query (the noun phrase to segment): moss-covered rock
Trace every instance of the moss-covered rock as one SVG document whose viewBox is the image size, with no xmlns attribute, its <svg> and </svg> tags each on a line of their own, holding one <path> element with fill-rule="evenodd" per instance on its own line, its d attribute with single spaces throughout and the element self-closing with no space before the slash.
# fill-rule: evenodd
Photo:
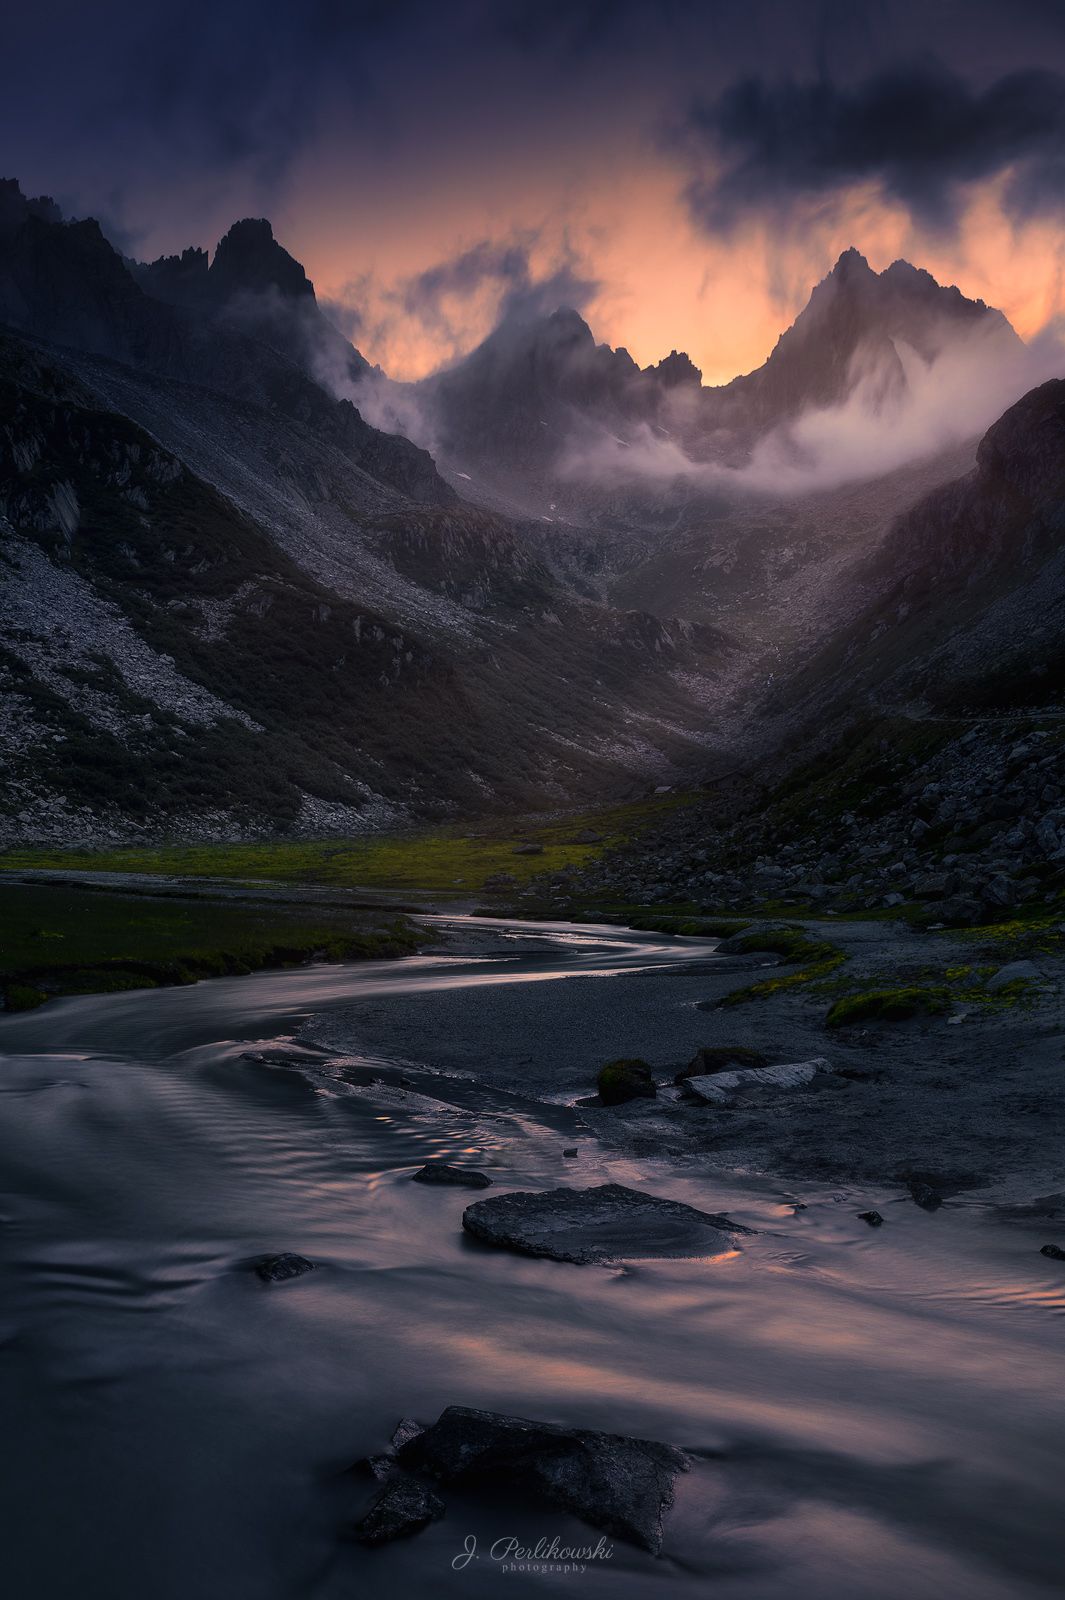
<svg viewBox="0 0 1065 1600">
<path fill-rule="evenodd" d="M 657 1091 L 651 1068 L 647 1062 L 638 1058 L 621 1058 L 605 1064 L 598 1073 L 597 1086 L 600 1098 L 605 1105 L 617 1105 L 639 1098 L 655 1098 Z"/>
<path fill-rule="evenodd" d="M 939 987 L 911 987 L 905 988 L 872 990 L 841 998 L 832 1005 L 825 1019 L 827 1027 L 834 1028 L 863 1021 L 900 1021 L 923 1015 L 928 1016 L 945 1014 L 950 1008 L 950 995 L 946 989 Z"/>
</svg>

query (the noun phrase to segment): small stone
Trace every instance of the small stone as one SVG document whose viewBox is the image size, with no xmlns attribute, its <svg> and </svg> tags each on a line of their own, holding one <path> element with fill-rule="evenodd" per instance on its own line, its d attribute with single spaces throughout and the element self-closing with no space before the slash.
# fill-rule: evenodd
<svg viewBox="0 0 1065 1600">
<path fill-rule="evenodd" d="M 263 1257 L 254 1264 L 254 1270 L 261 1281 L 268 1283 L 279 1283 L 300 1277 L 316 1269 L 316 1264 L 294 1253 L 283 1253 L 276 1255 Z"/>
<path fill-rule="evenodd" d="M 578 1157 L 578 1147 L 564 1148 L 562 1152 L 564 1158 L 572 1159 Z"/>
<path fill-rule="evenodd" d="M 943 1203 L 942 1196 L 926 1182 L 914 1181 L 908 1185 L 911 1197 L 918 1206 L 927 1211 L 937 1210 Z"/>
<path fill-rule="evenodd" d="M 440 1162 L 428 1163 L 412 1175 L 412 1180 L 431 1185 L 482 1188 L 491 1186 L 492 1180 L 484 1173 L 474 1168 L 464 1168 Z"/>
<path fill-rule="evenodd" d="M 1065 1261 L 1065 1249 L 1055 1244 L 1048 1244 L 1041 1247 L 1040 1254 L 1052 1259 Z"/>
<path fill-rule="evenodd" d="M 534 843 L 527 843 L 518 845 L 514 847 L 512 853 L 516 855 L 529 856 L 543 854 L 543 845 Z"/>
<path fill-rule="evenodd" d="M 870 1227 L 878 1227 L 882 1225 L 884 1220 L 881 1214 L 875 1210 L 869 1210 L 858 1214 L 860 1220 L 864 1220 Z"/>
</svg>

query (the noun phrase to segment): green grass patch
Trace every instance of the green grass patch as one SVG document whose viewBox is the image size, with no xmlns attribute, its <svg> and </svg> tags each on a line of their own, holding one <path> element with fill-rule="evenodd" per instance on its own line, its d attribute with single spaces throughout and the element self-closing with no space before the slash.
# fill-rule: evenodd
<svg viewBox="0 0 1065 1600">
<path fill-rule="evenodd" d="M 471 829 L 468 825 L 363 836 L 351 841 L 271 841 L 189 845 L 131 846 L 101 851 L 15 849 L 0 855 L 0 871 L 38 869 L 123 872 L 194 877 L 264 880 L 419 893 L 481 892 L 485 879 L 507 872 L 519 889 L 541 874 L 584 865 L 596 855 L 627 840 L 682 802 L 682 797 L 664 797 L 656 800 L 561 817 L 496 820 Z M 594 845 L 577 843 L 576 836 L 587 829 L 602 835 Z M 516 846 L 529 843 L 543 846 L 540 855 L 514 854 Z"/>
<path fill-rule="evenodd" d="M 902 988 L 869 990 L 841 998 L 832 1005 L 825 1018 L 826 1027 L 835 1028 L 865 1021 L 880 1021 L 895 1022 L 919 1016 L 941 1015 L 950 1010 L 951 997 L 948 989 L 940 987 L 907 987 Z"/>
<path fill-rule="evenodd" d="M 199 978 L 243 974 L 256 970 L 296 965 L 311 959 L 350 960 L 394 957 L 412 953 L 429 937 L 403 917 L 387 912 L 369 914 L 339 906 L 309 907 L 195 897 L 123 893 L 78 886 L 0 883 L 0 985 L 7 1010 L 26 1009 L 53 995 L 105 992 L 196 982 Z"/>
<path fill-rule="evenodd" d="M 730 1007 L 753 1000 L 767 999 L 788 991 L 823 981 L 848 959 L 842 951 L 828 941 L 811 939 L 799 928 L 783 927 L 745 934 L 730 943 L 730 952 L 743 953 L 769 952 L 780 955 L 787 966 L 794 966 L 796 970 L 780 973 L 728 993 L 718 1003 L 723 1007 Z"/>
<path fill-rule="evenodd" d="M 725 938 L 738 933 L 750 925 L 744 920 L 727 920 L 722 918 L 682 915 L 643 914 L 628 918 L 626 925 L 639 931 L 656 932 L 680 936 Z"/>
</svg>

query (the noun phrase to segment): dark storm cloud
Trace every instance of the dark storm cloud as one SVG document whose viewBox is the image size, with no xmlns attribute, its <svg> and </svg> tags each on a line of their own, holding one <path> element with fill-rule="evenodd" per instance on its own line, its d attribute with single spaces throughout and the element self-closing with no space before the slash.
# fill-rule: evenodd
<svg viewBox="0 0 1065 1600">
<path fill-rule="evenodd" d="M 698 170 L 686 190 L 694 216 L 709 229 L 727 229 L 750 211 L 787 207 L 799 197 L 822 196 L 872 178 L 926 226 L 943 227 L 951 224 L 963 186 L 1009 171 L 1003 203 L 1016 219 L 1062 208 L 1065 171 L 1065 79 L 1055 72 L 1035 69 L 1010 73 L 979 90 L 937 60 L 896 65 L 851 87 L 824 79 L 806 84 L 746 78 L 692 108 L 684 130 L 684 148 Z"/>
<path fill-rule="evenodd" d="M 531 232 L 512 242 L 483 241 L 450 259 L 436 264 L 404 282 L 394 295 L 405 315 L 417 317 L 426 327 L 450 331 L 451 321 L 445 304 L 449 298 L 469 299 L 487 285 L 501 287 L 500 321 L 524 320 L 554 311 L 561 305 L 580 309 L 594 297 L 600 285 L 581 272 L 575 256 L 567 255 L 542 276 L 535 276 L 530 256 L 537 239 Z"/>
</svg>

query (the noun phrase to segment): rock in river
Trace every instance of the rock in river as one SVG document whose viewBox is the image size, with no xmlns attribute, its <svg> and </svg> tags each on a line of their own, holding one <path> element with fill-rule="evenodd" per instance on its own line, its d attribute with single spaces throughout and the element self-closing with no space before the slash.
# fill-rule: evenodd
<svg viewBox="0 0 1065 1600">
<path fill-rule="evenodd" d="M 262 1281 L 268 1283 L 277 1283 L 300 1277 L 316 1269 L 316 1264 L 294 1253 L 288 1252 L 260 1258 L 254 1265 L 255 1272 Z"/>
<path fill-rule="evenodd" d="M 690 1465 L 683 1452 L 661 1443 L 582 1429 L 575 1429 L 454 1405 L 399 1453 L 404 1467 L 428 1473 L 444 1482 L 482 1480 L 495 1486 L 502 1482 L 522 1492 L 534 1494 L 601 1529 L 656 1553 L 661 1548 L 663 1515 L 672 1503 L 675 1478 Z"/>
<path fill-rule="evenodd" d="M 525 1254 L 578 1264 L 591 1264 L 630 1258 L 701 1256 L 717 1255 L 734 1247 L 734 1235 L 751 1232 L 724 1216 L 706 1213 L 690 1206 L 612 1183 L 586 1189 L 561 1188 L 536 1192 L 517 1191 L 470 1204 L 463 1213 L 463 1228 L 480 1240 Z"/>
<path fill-rule="evenodd" d="M 1056 1260 L 1065 1261 L 1065 1249 L 1054 1244 L 1048 1244 L 1041 1247 L 1040 1253 L 1044 1256 Z"/>
<path fill-rule="evenodd" d="M 492 1180 L 484 1173 L 474 1168 L 464 1168 L 440 1162 L 428 1163 L 412 1175 L 413 1180 L 424 1184 L 481 1188 L 491 1186 Z"/>
<path fill-rule="evenodd" d="M 404 1472 L 392 1478 L 376 1501 L 356 1525 L 356 1536 L 361 1543 L 376 1545 L 413 1534 L 445 1514 L 445 1505 L 433 1492 L 415 1478 Z"/>
</svg>

